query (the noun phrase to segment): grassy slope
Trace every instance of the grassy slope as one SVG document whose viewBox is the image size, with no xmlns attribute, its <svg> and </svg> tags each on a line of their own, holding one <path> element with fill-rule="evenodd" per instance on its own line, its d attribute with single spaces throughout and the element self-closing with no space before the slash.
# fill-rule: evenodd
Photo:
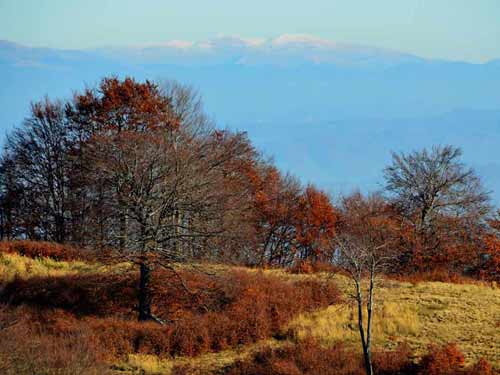
<svg viewBox="0 0 500 375">
<path fill-rule="evenodd" d="M 420 283 L 416 285 L 391 281 L 382 281 L 379 291 L 375 327 L 375 347 L 394 348 L 401 340 L 408 342 L 417 355 L 423 353 L 431 342 L 437 344 L 456 342 L 465 354 L 468 362 L 474 361 L 482 356 L 488 359 L 495 367 L 500 368 L 500 290 L 494 286 L 480 285 L 459 285 L 443 283 Z M 326 345 L 340 340 L 357 347 L 357 334 L 354 313 L 349 303 L 299 316 L 287 327 L 300 338 L 311 335 L 319 339 Z M 131 355 L 127 363 L 121 363 L 116 366 L 119 373 L 135 373 L 139 368 L 149 373 L 170 373 L 170 369 L 177 364 L 188 364 L 202 374 L 207 374 L 255 351 L 264 346 L 286 345 L 288 343 L 266 340 L 248 347 L 205 355 L 195 358 L 178 358 L 171 360 L 159 360 L 153 356 Z M 128 264 L 120 264 L 113 267 L 87 264 L 83 262 L 57 262 L 46 259 L 33 260 L 15 255 L 0 254 L 0 281 L 6 282 L 16 276 L 29 277 L 37 275 L 59 275 L 78 273 L 112 272 L 129 268 Z M 335 276 L 336 281 L 348 295 L 351 287 L 347 278 L 341 276 Z M 326 277 L 324 276 L 291 275 L 280 271 L 265 271 L 287 278 Z"/>
<path fill-rule="evenodd" d="M 483 285 L 462 285 L 434 282 L 415 284 L 385 281 L 381 283 L 374 321 L 375 343 L 376 347 L 393 348 L 401 341 L 406 341 L 417 355 L 424 353 L 429 344 L 457 343 L 466 356 L 466 361 L 470 363 L 482 357 L 487 358 L 495 367 L 500 368 L 500 289 Z M 357 346 L 358 340 L 356 322 L 352 307 L 346 305 L 339 307 L 333 307 L 307 315 L 300 316 L 290 325 L 300 336 L 313 335 L 326 344 L 340 339 Z M 344 284 L 344 290 L 348 289 L 347 280 L 338 276 L 339 283 Z"/>
</svg>

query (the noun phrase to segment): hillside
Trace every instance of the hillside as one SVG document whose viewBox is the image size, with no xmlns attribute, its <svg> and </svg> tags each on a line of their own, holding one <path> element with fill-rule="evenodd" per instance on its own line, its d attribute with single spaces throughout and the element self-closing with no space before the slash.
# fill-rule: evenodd
<svg viewBox="0 0 500 375">
<path fill-rule="evenodd" d="M 156 313 L 168 322 L 166 328 L 152 323 L 136 324 L 133 309 L 126 304 L 134 293 L 133 269 L 129 263 L 103 263 L 89 257 L 71 260 L 62 247 L 55 254 L 39 252 L 40 247 L 26 246 L 20 255 L 4 246 L 0 258 L 0 273 L 2 280 L 0 319 L 0 357 L 4 366 L 12 365 L 14 370 L 4 367 L 2 373 L 29 374 L 31 366 L 37 366 L 37 374 L 70 374 L 75 368 L 60 369 L 70 363 L 81 373 L 104 373 L 107 367 L 114 374 L 196 374 L 243 373 L 244 363 L 257 354 L 264 358 L 270 350 L 300 350 L 301 342 L 314 341 L 318 352 L 330 347 L 338 355 L 357 351 L 357 334 L 355 322 L 348 298 L 350 285 L 346 277 L 336 273 L 333 279 L 326 274 L 294 274 L 280 270 L 260 270 L 226 266 L 202 265 L 190 270 L 181 267 L 180 272 L 192 294 L 179 292 L 173 279 L 164 274 L 155 280 Z M 428 350 L 428 344 L 456 343 L 465 356 L 465 365 L 471 365 L 483 357 L 500 370 L 500 291 L 495 284 L 478 283 L 454 284 L 435 282 L 416 283 L 382 280 L 377 300 L 374 343 L 376 351 L 397 350 L 398 343 L 405 342 L 409 345 L 411 361 L 418 361 Z M 336 292 L 335 284 L 340 290 L 343 298 Z M 346 349 L 337 349 L 340 341 Z M 237 370 L 233 363 L 243 363 Z M 37 254 L 53 256 L 38 258 Z"/>
</svg>

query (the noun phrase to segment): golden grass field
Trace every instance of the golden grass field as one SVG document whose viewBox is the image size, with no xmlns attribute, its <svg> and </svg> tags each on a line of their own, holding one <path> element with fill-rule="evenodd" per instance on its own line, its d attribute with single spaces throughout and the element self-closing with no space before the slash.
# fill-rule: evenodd
<svg viewBox="0 0 500 375">
<path fill-rule="evenodd" d="M 376 297 L 376 311 L 374 319 L 374 349 L 392 349 L 400 342 L 406 341 L 414 351 L 416 356 L 425 352 L 429 344 L 440 344 L 456 342 L 465 355 L 468 364 L 482 357 L 488 359 L 496 369 L 500 368 L 500 289 L 494 284 L 454 284 L 435 282 L 424 282 L 416 284 L 381 279 Z M 346 295 L 346 303 L 296 317 L 284 330 L 293 332 L 300 339 L 311 335 L 327 346 L 340 341 L 357 349 L 358 337 L 355 315 L 348 297 L 351 286 L 348 278 L 336 274 L 333 278 Z M 127 362 L 116 364 L 117 373 L 169 374 L 173 366 L 179 364 L 188 364 L 197 374 L 208 374 L 250 354 L 266 346 L 288 345 L 288 341 L 279 341 L 268 339 L 253 345 L 223 352 L 206 354 L 193 358 L 180 358 L 161 360 L 154 356 L 146 355 L 130 355 Z M 37 276 L 103 272 L 116 272 L 128 269 L 130 265 L 125 263 L 113 266 L 108 266 L 78 262 L 58 262 L 47 259 L 31 259 L 11 254 L 0 254 L 0 281 L 5 282 L 16 276 L 27 278 Z M 265 272 L 272 273 L 286 279 L 296 278 L 327 277 L 326 275 L 292 275 L 282 271 L 270 270 Z"/>
</svg>

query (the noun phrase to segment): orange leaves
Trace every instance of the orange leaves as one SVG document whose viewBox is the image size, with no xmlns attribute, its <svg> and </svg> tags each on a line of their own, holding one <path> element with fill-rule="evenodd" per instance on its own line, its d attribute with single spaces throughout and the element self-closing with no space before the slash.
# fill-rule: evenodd
<svg viewBox="0 0 500 375">
<path fill-rule="evenodd" d="M 459 349 L 456 344 L 449 344 L 440 348 L 436 346 L 431 346 L 429 349 L 429 354 L 423 357 L 420 364 L 421 369 L 417 375 L 455 375 L 460 372 L 464 364 L 464 355 Z"/>
<path fill-rule="evenodd" d="M 275 167 L 266 165 L 250 169 L 248 175 L 252 185 L 255 219 L 255 226 L 261 247 L 258 251 L 268 264 L 285 266 L 291 264 L 296 258 L 303 259 L 320 260 L 330 247 L 330 241 L 335 234 L 335 227 L 337 220 L 337 214 L 327 194 L 310 185 L 303 189 L 298 181 L 288 175 L 282 176 Z"/>
<path fill-rule="evenodd" d="M 338 215 L 332 205 L 328 196 L 325 192 L 319 190 L 310 184 L 299 198 L 296 216 L 297 224 L 296 222 L 297 239 L 299 246 L 303 251 L 303 259 L 312 256 L 316 259 L 325 250 L 330 247 L 330 240 L 335 236 L 335 227 L 338 220 Z"/>
<path fill-rule="evenodd" d="M 494 375 L 493 369 L 491 364 L 486 360 L 484 358 L 480 358 L 478 362 L 471 368 L 467 374 L 468 375 Z"/>
<path fill-rule="evenodd" d="M 67 112 L 68 116 L 80 124 L 91 126 L 87 131 L 111 133 L 125 131 L 138 131 L 155 130 L 160 128 L 175 129 L 180 125 L 179 120 L 174 113 L 170 99 L 163 94 L 157 85 L 149 81 L 142 83 L 128 77 L 123 80 L 114 77 L 103 79 L 96 91 L 87 90 L 82 94 L 75 95 L 73 107 L 68 107 Z"/>
<path fill-rule="evenodd" d="M 15 241 L 0 241 L 0 253 L 4 252 L 7 253 L 14 253 L 28 257 L 33 258 L 45 257 L 57 260 L 62 260 L 66 261 L 80 259 L 84 258 L 84 253 L 69 245 L 64 245 L 52 242 L 33 241 L 25 240 L 19 240 Z"/>
<path fill-rule="evenodd" d="M 44 277 L 25 280 L 17 279 L 8 284 L 2 296 L 2 301 L 10 301 L 10 308 L 26 309 L 30 306 L 30 320 L 36 323 L 43 323 L 44 332 L 54 339 L 67 335 L 83 333 L 97 343 L 101 354 L 106 353 L 108 359 L 135 352 L 162 355 L 195 355 L 209 351 L 216 351 L 237 345 L 248 344 L 281 333 L 281 329 L 297 314 L 327 306 L 340 300 L 340 293 L 334 284 L 315 280 L 290 282 L 256 272 L 230 271 L 215 279 L 202 272 L 181 271 L 181 275 L 190 292 L 177 283 L 168 272 L 157 270 L 153 275 L 153 287 L 154 313 L 169 323 L 165 327 L 152 323 L 139 323 L 134 321 L 136 313 L 132 309 L 136 292 L 136 277 L 133 272 L 121 275 L 106 274 L 57 277 Z"/>
<path fill-rule="evenodd" d="M 481 261 L 479 273 L 480 277 L 487 280 L 493 280 L 500 281 L 500 239 L 497 235 L 493 234 L 488 234 L 483 237 L 484 251 L 481 255 Z"/>
<path fill-rule="evenodd" d="M 276 349 L 265 349 L 254 354 L 250 357 L 236 362 L 227 369 L 225 373 L 233 375 L 263 375 L 280 374 L 293 375 L 297 374 L 312 375 L 325 375 L 329 374 L 344 375 L 362 375 L 366 373 L 358 353 L 348 350 L 339 344 L 330 348 L 326 348 L 313 340 L 309 339 Z M 411 360 L 412 354 L 407 345 L 399 345 L 394 351 L 379 351 L 374 353 L 374 363 L 375 373 L 381 375 L 493 375 L 492 367 L 486 360 L 481 359 L 474 365 L 467 368 L 463 367 L 464 360 L 463 355 L 454 344 L 449 344 L 442 347 L 431 347 L 429 352 L 418 365 Z"/>
</svg>

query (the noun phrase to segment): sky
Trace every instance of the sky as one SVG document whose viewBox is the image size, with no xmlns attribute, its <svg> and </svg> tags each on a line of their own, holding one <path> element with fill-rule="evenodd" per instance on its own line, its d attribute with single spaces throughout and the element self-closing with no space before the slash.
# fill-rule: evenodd
<svg viewBox="0 0 500 375">
<path fill-rule="evenodd" d="M 171 40 L 201 41 L 224 35 L 236 35 L 248 38 L 271 38 L 290 33 L 308 34 L 342 43 L 360 44 L 388 48 L 417 55 L 422 57 L 473 62 L 483 62 L 500 58 L 500 0 L 293 0 L 128 0 L 0 0 L 0 38 L 25 45 L 70 49 L 81 49 L 112 46 L 138 45 L 163 42 Z"/>
</svg>

